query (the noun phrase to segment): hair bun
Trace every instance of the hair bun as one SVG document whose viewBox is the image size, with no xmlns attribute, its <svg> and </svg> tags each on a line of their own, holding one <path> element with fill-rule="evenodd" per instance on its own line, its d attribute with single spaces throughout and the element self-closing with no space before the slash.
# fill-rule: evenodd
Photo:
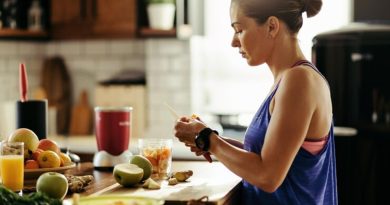
<svg viewBox="0 0 390 205">
<path fill-rule="evenodd" d="M 322 4 L 322 0 L 303 0 L 303 8 L 302 12 L 306 12 L 307 18 L 312 17 L 319 13 L 320 9 L 321 11 Z"/>
</svg>

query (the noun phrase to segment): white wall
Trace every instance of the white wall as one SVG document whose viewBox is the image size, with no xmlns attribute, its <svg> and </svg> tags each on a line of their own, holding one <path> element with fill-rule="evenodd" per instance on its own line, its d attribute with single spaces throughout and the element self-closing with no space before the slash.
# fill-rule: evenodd
<svg viewBox="0 0 390 205">
<path fill-rule="evenodd" d="M 78 101 L 81 90 L 87 90 L 92 107 L 94 104 L 94 89 L 96 84 L 100 81 L 109 78 L 121 70 L 126 69 L 138 69 L 145 70 L 145 56 L 144 41 L 130 40 L 117 40 L 113 41 L 59 41 L 46 43 L 10 41 L 0 41 L 0 83 L 0 110 L 4 111 L 0 117 L 0 139 L 8 135 L 15 125 L 14 112 L 13 104 L 19 99 L 19 63 L 22 62 L 26 63 L 29 86 L 29 97 L 32 98 L 32 93 L 38 88 L 41 77 L 41 71 L 44 59 L 51 56 L 58 55 L 63 57 L 71 76 L 73 84 L 73 100 Z"/>
<path fill-rule="evenodd" d="M 91 106 L 94 106 L 95 87 L 98 82 L 109 78 L 124 69 L 134 69 L 146 71 L 147 83 L 147 113 L 148 117 L 146 135 L 154 137 L 166 137 L 173 136 L 173 126 L 174 120 L 163 103 L 166 102 L 176 109 L 179 114 L 183 115 L 192 114 L 192 104 L 191 83 L 190 46 L 189 41 L 185 41 L 173 39 L 152 39 L 148 40 L 107 40 L 85 41 L 65 41 L 42 43 L 16 42 L 0 42 L 0 93 L 0 109 L 1 113 L 0 120 L 0 139 L 7 136 L 13 130 L 15 125 L 14 110 L 13 106 L 19 97 L 18 72 L 18 66 L 21 61 L 26 63 L 28 75 L 30 92 L 36 89 L 39 85 L 43 59 L 50 56 L 59 55 L 63 57 L 72 78 L 74 89 L 73 98 L 76 102 L 81 91 L 85 89 L 88 93 Z"/>
</svg>

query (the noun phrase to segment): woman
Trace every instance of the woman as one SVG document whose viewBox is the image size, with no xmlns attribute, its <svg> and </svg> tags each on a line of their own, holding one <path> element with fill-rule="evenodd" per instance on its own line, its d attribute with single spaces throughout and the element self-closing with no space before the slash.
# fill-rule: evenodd
<svg viewBox="0 0 390 205">
<path fill-rule="evenodd" d="M 337 194 L 331 99 L 328 85 L 325 79 L 313 65 L 306 60 L 298 44 L 297 34 L 302 25 L 302 13 L 306 12 L 308 17 L 316 15 L 322 6 L 322 0 L 232 0 L 230 10 L 232 26 L 235 31 L 232 42 L 232 46 L 239 49 L 239 53 L 246 59 L 248 64 L 254 66 L 266 63 L 272 72 L 275 82 L 269 94 L 255 115 L 245 134 L 245 139 L 243 143 L 219 136 L 217 132 L 209 128 L 199 118 L 195 119 L 183 117 L 175 124 L 175 136 L 189 147 L 198 155 L 211 153 L 230 170 L 243 179 L 243 190 L 242 199 L 244 204 L 337 204 Z"/>
</svg>

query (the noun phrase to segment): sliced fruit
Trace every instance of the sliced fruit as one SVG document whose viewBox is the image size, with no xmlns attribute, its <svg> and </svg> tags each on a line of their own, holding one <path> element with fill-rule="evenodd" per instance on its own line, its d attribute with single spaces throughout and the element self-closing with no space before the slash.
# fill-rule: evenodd
<svg viewBox="0 0 390 205">
<path fill-rule="evenodd" d="M 142 186 L 143 188 L 150 189 L 159 189 L 161 188 L 160 184 L 155 181 L 151 178 L 148 178 Z"/>
<path fill-rule="evenodd" d="M 128 187 L 133 186 L 137 184 L 142 180 L 144 173 L 143 169 L 142 169 L 136 165 L 127 163 L 123 163 L 121 164 L 115 165 L 113 172 L 114 177 L 117 182 L 123 186 Z"/>
<path fill-rule="evenodd" d="M 144 173 L 142 180 L 143 181 L 147 179 L 151 176 L 153 168 L 152 164 L 151 163 L 146 157 L 139 155 L 135 155 L 130 158 L 130 164 L 134 164 L 143 169 Z"/>
</svg>

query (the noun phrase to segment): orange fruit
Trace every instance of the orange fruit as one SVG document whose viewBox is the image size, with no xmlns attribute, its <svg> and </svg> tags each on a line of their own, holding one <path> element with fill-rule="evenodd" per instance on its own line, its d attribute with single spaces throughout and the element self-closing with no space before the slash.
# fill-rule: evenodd
<svg viewBox="0 0 390 205">
<path fill-rule="evenodd" d="M 37 161 L 33 160 L 27 160 L 24 167 L 26 169 L 38 169 L 39 167 L 39 165 Z"/>
<path fill-rule="evenodd" d="M 46 150 L 39 154 L 38 159 L 39 166 L 42 168 L 55 168 L 60 167 L 61 161 L 61 160 L 58 154 L 53 151 L 49 150 Z"/>
<path fill-rule="evenodd" d="M 61 165 L 59 166 L 68 166 L 72 164 L 72 162 L 69 156 L 69 155 L 66 154 L 61 152 L 59 155 L 61 160 Z"/>
</svg>

